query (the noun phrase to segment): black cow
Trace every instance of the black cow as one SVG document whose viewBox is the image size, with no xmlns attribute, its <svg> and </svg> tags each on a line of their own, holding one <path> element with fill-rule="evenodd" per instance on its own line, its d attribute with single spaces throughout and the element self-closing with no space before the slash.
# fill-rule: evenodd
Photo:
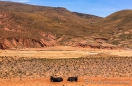
<svg viewBox="0 0 132 86">
<path fill-rule="evenodd" d="M 73 81 L 77 82 L 78 81 L 78 77 L 68 77 L 67 81 L 68 81 L 75 82 Z"/>
<path fill-rule="evenodd" d="M 51 76 L 50 79 L 51 82 L 62 82 L 64 80 L 60 77 L 55 77 Z"/>
</svg>

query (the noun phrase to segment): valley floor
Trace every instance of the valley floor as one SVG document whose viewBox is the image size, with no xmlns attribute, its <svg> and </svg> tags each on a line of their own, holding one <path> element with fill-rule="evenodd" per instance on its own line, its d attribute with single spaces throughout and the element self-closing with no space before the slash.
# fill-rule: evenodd
<svg viewBox="0 0 132 86">
<path fill-rule="evenodd" d="M 57 46 L 55 47 L 40 48 L 20 49 L 16 49 L 4 50 L 0 50 L 0 56 L 11 56 L 15 57 L 13 56 L 20 57 L 31 57 L 46 58 L 74 58 L 85 57 L 91 55 L 103 54 L 110 55 L 124 56 L 132 56 L 132 50 L 130 49 L 123 49 L 125 50 L 121 49 L 112 50 L 104 49 L 99 49 L 83 48 L 74 47 L 62 46 Z"/>
<path fill-rule="evenodd" d="M 58 46 L 54 47 L 32 49 L 16 49 L 4 50 L 0 50 L 0 71 L 1 77 L 5 77 L 7 79 L 1 78 L 0 81 L 0 86 L 132 86 L 132 71 L 131 66 L 132 66 L 131 62 L 132 50 L 128 49 L 121 50 L 121 49 L 114 50 L 100 49 L 82 48 L 63 46 Z M 50 82 L 49 78 L 45 77 L 38 77 L 34 75 L 36 77 L 30 77 L 20 78 L 21 75 L 18 74 L 19 78 L 11 78 L 7 76 L 5 76 L 5 73 L 8 73 L 11 77 L 10 73 L 11 73 L 15 75 L 16 74 L 20 72 L 16 70 L 18 70 L 22 71 L 21 74 L 25 74 L 29 75 L 28 72 L 32 74 L 37 74 L 42 71 L 41 67 L 45 70 L 55 71 L 53 69 L 57 68 L 56 69 L 57 72 L 58 70 L 59 72 L 58 67 L 62 73 L 62 69 L 64 73 L 61 74 L 65 74 L 64 68 L 65 68 L 69 69 L 66 71 L 71 71 L 75 69 L 76 68 L 80 68 L 80 70 L 76 69 L 79 75 L 80 74 L 84 71 L 80 71 L 83 70 L 87 68 L 86 74 L 91 74 L 95 75 L 95 77 L 90 75 L 86 76 L 83 74 L 79 76 L 79 81 L 77 82 L 69 82 L 68 83 L 66 75 L 63 82 L 56 83 Z M 20 60 L 22 59 L 17 60 L 16 57 L 24 57 L 29 58 L 27 57 L 36 58 L 40 58 L 38 59 L 34 59 L 30 60 L 26 59 Z M 61 59 L 54 62 L 55 61 L 49 60 L 39 60 L 42 58 L 57 59 Z M 94 56 L 102 56 L 103 54 L 103 58 L 97 58 L 92 59 L 91 55 Z M 80 57 L 85 57 L 81 59 L 68 59 L 71 58 L 78 58 Z M 72 70 L 72 66 L 68 66 L 71 65 L 68 63 L 72 63 L 72 65 L 76 65 Z M 118 58 L 110 57 L 107 58 L 107 56 L 111 56 L 112 55 L 113 55 Z M 102 75 L 97 74 L 95 73 L 98 73 L 98 68 L 100 73 L 104 74 Z M 69 58 L 66 60 L 60 60 L 64 58 Z M 63 66 L 59 67 L 59 66 L 60 62 L 64 62 L 60 64 Z M 54 67 L 54 63 L 58 64 L 56 65 L 58 66 Z M 54 68 L 49 69 L 51 65 Z M 14 57 L 12 61 L 10 57 Z M 30 65 L 27 67 L 23 66 L 25 65 Z M 44 63 L 49 65 L 42 65 L 45 64 L 42 62 L 46 62 Z M 102 77 L 105 73 L 106 75 L 106 76 Z M 33 68 L 33 69 L 29 70 L 29 68 Z M 32 73 L 32 71 L 35 71 L 35 73 Z M 105 60 L 104 58 L 105 56 L 106 58 Z M 108 70 L 107 68 L 109 68 L 109 72 Z M 108 77 L 107 77 L 107 73 L 108 73 Z M 114 75 L 112 78 L 112 74 Z M 6 63 L 11 62 L 8 64 Z M 76 66 L 78 66 L 79 64 L 79 67 L 77 67 Z M 118 56 L 122 56 L 120 57 L 118 57 Z M 10 58 L 5 58 L 8 57 Z M 125 58 L 120 58 L 123 57 Z M 13 66 L 16 65 L 15 67 Z M 34 67 L 36 68 L 35 70 Z M 26 71 L 25 73 L 23 72 Z"/>
<path fill-rule="evenodd" d="M 16 79 L 10 79 L 12 80 L 6 79 L 0 79 L 0 86 L 132 86 L 132 77 L 130 78 L 126 77 L 128 78 L 124 78 L 116 77 L 117 78 L 110 77 L 104 78 L 106 77 L 79 77 L 79 78 L 78 82 L 69 82 L 68 83 L 67 78 L 64 78 L 63 82 L 50 82 L 49 78 L 32 78 Z"/>
</svg>

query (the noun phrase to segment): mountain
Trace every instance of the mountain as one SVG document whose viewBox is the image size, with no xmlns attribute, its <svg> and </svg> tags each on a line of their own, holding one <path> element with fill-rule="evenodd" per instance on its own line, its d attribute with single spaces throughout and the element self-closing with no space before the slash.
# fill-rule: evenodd
<svg viewBox="0 0 132 86">
<path fill-rule="evenodd" d="M 126 47 L 131 47 L 130 42 L 131 44 L 131 31 L 132 33 L 131 26 L 132 10 L 124 10 L 116 12 L 104 18 L 97 16 L 89 14 L 85 14 L 76 12 L 72 12 L 62 7 L 58 7 L 38 6 L 25 4 L 12 2 L 6 2 L 0 1 L 0 49 L 21 48 L 37 48 L 53 46 L 59 46 L 57 45 L 65 46 L 84 47 L 101 48 L 105 48 Z"/>
<path fill-rule="evenodd" d="M 132 40 L 132 10 L 123 10 L 116 12 L 108 16 L 96 24 L 96 25 L 100 25 L 101 29 L 100 27 L 100 33 L 101 35 L 107 37 L 105 36 L 110 37 L 109 43 L 110 43 L 120 46 L 130 48 L 132 48 L 131 42 Z"/>
<path fill-rule="evenodd" d="M 83 16 L 79 15 L 79 13 L 71 12 L 65 8 L 61 7 L 53 7 L 39 6 L 23 4 L 19 3 L 9 2 L 0 2 L 0 48 L 6 49 L 7 48 L 22 48 L 29 47 L 27 48 L 34 47 L 43 47 L 47 46 L 64 45 L 72 45 L 72 42 L 74 42 L 74 45 L 80 41 L 84 40 L 84 38 L 90 35 L 92 35 L 92 32 L 90 28 L 90 24 L 98 21 L 103 18 L 87 14 L 83 14 Z"/>
</svg>

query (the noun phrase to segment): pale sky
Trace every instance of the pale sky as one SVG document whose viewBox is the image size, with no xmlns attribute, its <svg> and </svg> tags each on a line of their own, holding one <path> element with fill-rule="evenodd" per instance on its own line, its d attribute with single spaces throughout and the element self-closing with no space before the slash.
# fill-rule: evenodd
<svg viewBox="0 0 132 86">
<path fill-rule="evenodd" d="M 59 7 L 64 7 L 69 10 L 71 11 L 83 13 L 96 15 L 98 16 L 105 17 L 117 11 L 127 9 L 132 9 L 132 0 L 0 0 L 1 1 L 8 1 L 19 2 L 28 4 L 39 5 L 44 6 Z"/>
</svg>

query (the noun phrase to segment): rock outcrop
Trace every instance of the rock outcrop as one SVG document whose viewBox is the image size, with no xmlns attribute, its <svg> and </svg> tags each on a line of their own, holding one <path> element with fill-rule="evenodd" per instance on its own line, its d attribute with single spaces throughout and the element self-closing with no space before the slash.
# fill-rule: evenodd
<svg viewBox="0 0 132 86">
<path fill-rule="evenodd" d="M 38 39 L 24 38 L 1 38 L 0 41 L 0 49 L 4 49 L 19 48 L 35 48 L 48 47 L 57 45 L 56 41 L 52 40 L 46 41 L 48 40 L 42 39 Z"/>
</svg>

